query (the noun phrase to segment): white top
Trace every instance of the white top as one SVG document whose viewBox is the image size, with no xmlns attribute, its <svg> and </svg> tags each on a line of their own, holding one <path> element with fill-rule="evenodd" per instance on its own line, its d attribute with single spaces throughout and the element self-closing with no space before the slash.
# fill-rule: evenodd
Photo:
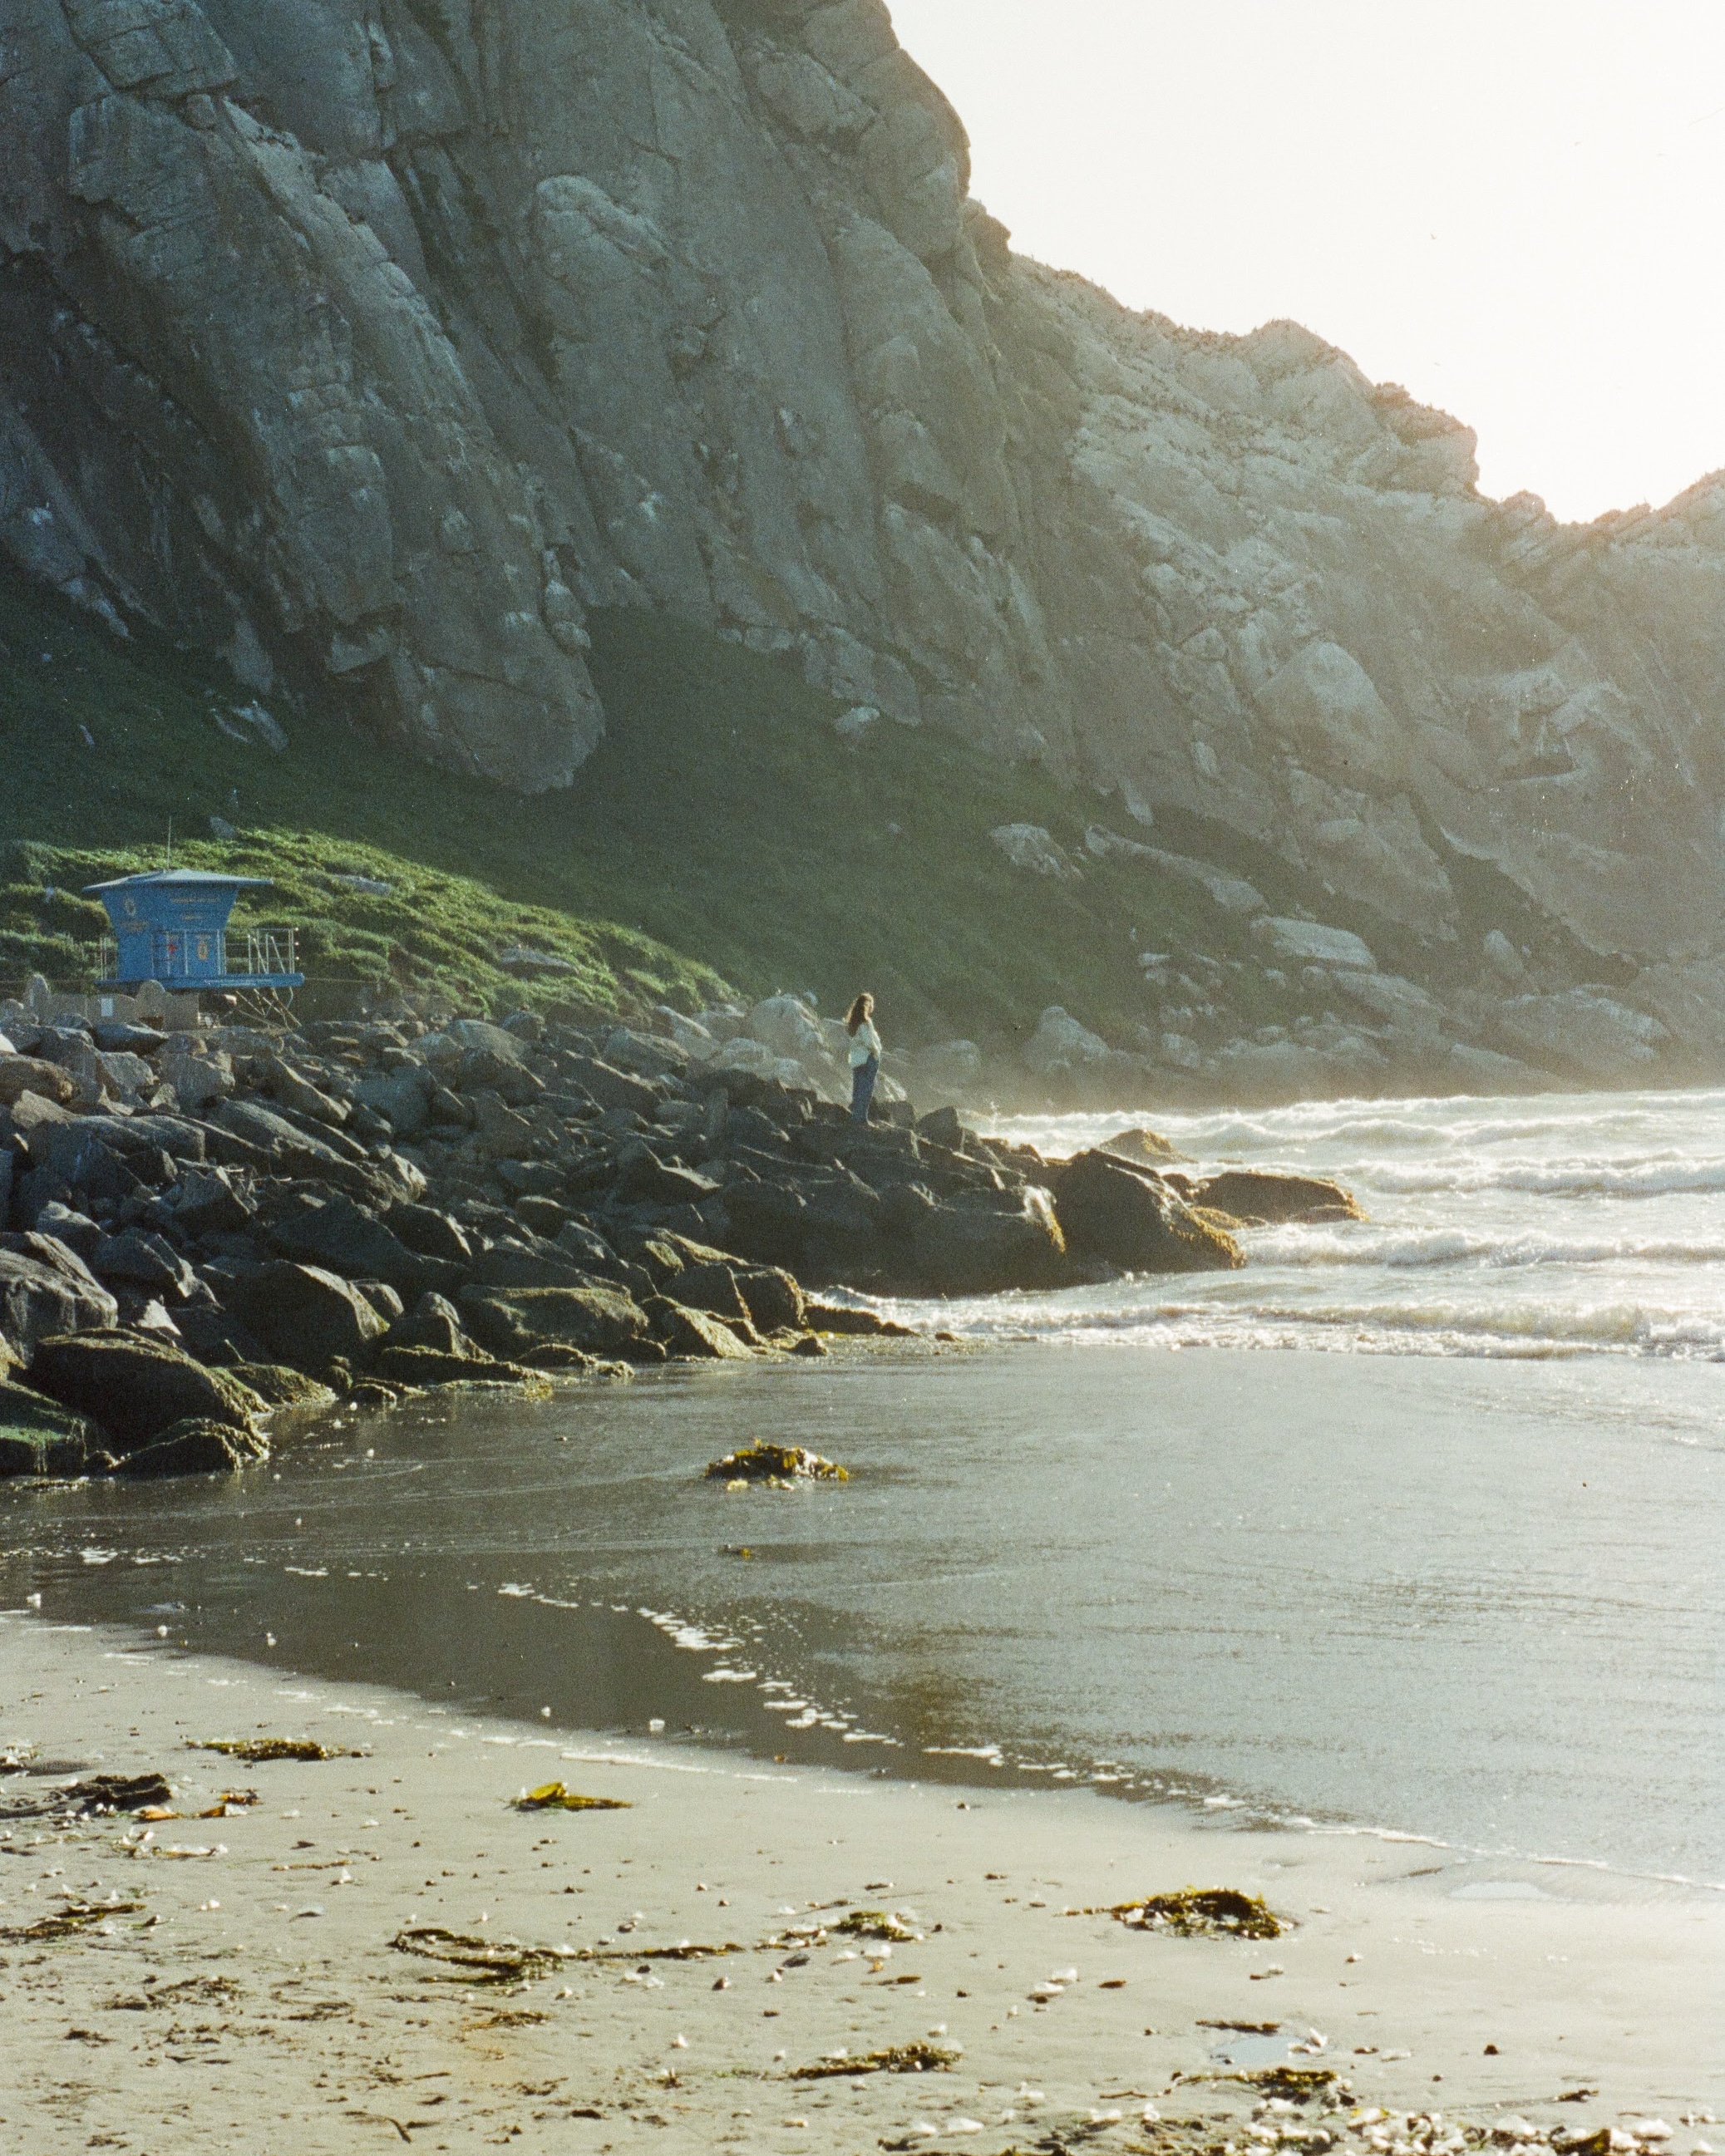
<svg viewBox="0 0 1725 2156">
<path fill-rule="evenodd" d="M 850 1067 L 860 1067 L 871 1058 L 879 1059 L 883 1051 L 880 1039 L 871 1019 L 864 1019 L 851 1039 L 849 1058 Z"/>
</svg>

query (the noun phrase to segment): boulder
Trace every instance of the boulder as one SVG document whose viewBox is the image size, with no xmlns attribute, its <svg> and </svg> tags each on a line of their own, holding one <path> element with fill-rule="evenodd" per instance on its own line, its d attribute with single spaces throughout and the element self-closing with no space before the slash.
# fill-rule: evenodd
<svg viewBox="0 0 1725 2156">
<path fill-rule="evenodd" d="M 26 1235 L 15 1239 L 23 1248 L 0 1248 L 0 1341 L 22 1364 L 30 1364 L 39 1342 L 47 1337 L 114 1327 L 119 1316 L 117 1301 L 62 1245 L 54 1246 L 69 1262 L 61 1262 L 47 1251 L 30 1247 L 52 1240 Z"/>
<path fill-rule="evenodd" d="M 778 1058 L 819 1067 L 829 1060 L 827 1039 L 815 1011 L 798 996 L 777 995 L 757 1003 L 748 1014 L 747 1035 L 763 1045 Z"/>
<path fill-rule="evenodd" d="M 59 1064 L 45 1059 L 15 1055 L 0 1056 L 0 1106 L 12 1108 L 23 1094 L 29 1093 L 63 1106 L 71 1101 L 75 1089 L 71 1074 Z"/>
<path fill-rule="evenodd" d="M 230 1298 L 236 1315 L 259 1337 L 275 1358 L 316 1375 L 338 1362 L 361 1368 L 388 1327 L 369 1301 L 347 1280 L 323 1267 L 285 1261 L 270 1264 L 238 1282 Z"/>
<path fill-rule="evenodd" d="M 1179 1162 L 1185 1158 L 1168 1140 L 1154 1132 L 1141 1127 L 1133 1127 L 1117 1132 L 1101 1142 L 1101 1150 L 1136 1164 L 1153 1166 Z"/>
<path fill-rule="evenodd" d="M 128 1452 L 118 1460 L 115 1472 L 126 1477 L 141 1478 L 232 1472 L 269 1460 L 269 1444 L 259 1434 L 212 1419 L 188 1419 L 174 1424 L 152 1441 Z"/>
<path fill-rule="evenodd" d="M 803 1330 L 807 1323 L 807 1304 L 799 1284 L 790 1272 L 778 1267 L 758 1266 L 737 1270 L 732 1277 L 756 1331 L 762 1334 Z"/>
<path fill-rule="evenodd" d="M 547 1351 L 573 1350 L 581 1357 L 635 1358 L 650 1332 L 646 1314 L 629 1294 L 614 1286 L 592 1285 L 500 1290 L 475 1285 L 463 1290 L 458 1305 L 466 1328 L 481 1345 L 497 1358 L 532 1365 L 546 1358 Z"/>
<path fill-rule="evenodd" d="M 429 1291 L 392 1325 L 385 1342 L 385 1352 L 398 1349 L 428 1350 L 448 1358 L 483 1358 L 484 1351 L 465 1333 L 456 1306 L 441 1294 Z"/>
<path fill-rule="evenodd" d="M 723 1262 L 709 1262 L 685 1266 L 675 1276 L 673 1282 L 675 1302 L 688 1309 L 697 1310 L 728 1322 L 752 1325 L 752 1315 L 732 1265 Z"/>
<path fill-rule="evenodd" d="M 1070 1248 L 1077 1256 L 1098 1258 L 1128 1270 L 1155 1272 L 1235 1269 L 1245 1263 L 1238 1247 L 1226 1233 L 1198 1219 L 1176 1191 L 1151 1170 L 1138 1169 L 1103 1151 L 1080 1152 L 1058 1173 L 1055 1210 Z"/>
<path fill-rule="evenodd" d="M 1047 1076 L 1057 1070 L 1079 1069 L 1100 1063 L 1110 1053 L 1106 1041 L 1079 1024 L 1062 1007 L 1054 1006 L 1043 1010 L 1034 1032 L 1023 1050 L 1023 1060 L 1037 1075 Z"/>
<path fill-rule="evenodd" d="M 646 1309 L 655 1335 L 671 1358 L 681 1359 L 749 1359 L 752 1351 L 721 1319 L 702 1309 L 691 1308 L 663 1296 L 652 1298 Z"/>
<path fill-rule="evenodd" d="M 1351 1194 L 1334 1180 L 1275 1171 L 1235 1170 L 1227 1171 L 1190 1185 L 1185 1194 L 1191 1204 L 1231 1216 L 1245 1225 L 1363 1220 L 1365 1216 Z"/>
<path fill-rule="evenodd" d="M 1316 964 L 1340 970 L 1376 971 L 1377 961 L 1370 948 L 1358 936 L 1343 929 L 1301 919 L 1264 916 L 1253 921 L 1253 932 L 1278 958 L 1300 965 Z"/>
<path fill-rule="evenodd" d="M 688 1050 L 675 1040 L 638 1033 L 627 1027 L 618 1027 L 604 1040 L 602 1060 L 619 1070 L 650 1079 L 680 1076 L 691 1061 Z"/>
<path fill-rule="evenodd" d="M 388 1218 L 390 1229 L 411 1251 L 457 1264 L 467 1264 L 473 1256 L 472 1245 L 466 1234 L 449 1214 L 430 1205 L 399 1200 L 390 1209 Z"/>
<path fill-rule="evenodd" d="M 619 1070 L 602 1060 L 572 1054 L 562 1058 L 560 1073 L 565 1081 L 578 1087 L 602 1109 L 625 1108 L 649 1119 L 664 1096 L 660 1084 Z"/>
<path fill-rule="evenodd" d="M 223 1424 L 237 1432 L 250 1434 L 263 1402 L 225 1372 L 205 1368 L 174 1346 L 134 1333 L 115 1332 L 56 1337 L 39 1342 L 29 1370 L 32 1386 L 78 1414 L 87 1416 L 100 1426 L 114 1450 L 123 1455 L 156 1441 L 174 1424 L 188 1419 Z"/>
<path fill-rule="evenodd" d="M 179 1176 L 167 1199 L 177 1229 L 194 1240 L 210 1235 L 244 1233 L 254 1214 L 253 1199 L 237 1186 L 228 1167 L 217 1165 L 203 1169 L 189 1169 Z"/>
<path fill-rule="evenodd" d="M 336 1405 L 337 1395 L 328 1386 L 286 1365 L 264 1363 L 243 1363 L 234 1366 L 230 1374 L 260 1399 L 268 1409 L 305 1411 L 321 1410 Z"/>
<path fill-rule="evenodd" d="M 1033 1184 L 1015 1191 L 981 1190 L 964 1193 L 925 1212 L 911 1235 L 911 1261 L 918 1279 L 936 1292 L 952 1295 L 989 1293 L 1056 1285 L 1065 1273 L 1065 1239 L 1047 1190 Z"/>
<path fill-rule="evenodd" d="M 1670 1035 L 1661 1021 L 1621 1003 L 1602 988 L 1588 985 L 1548 995 L 1528 995 L 1510 998 L 1495 1014 L 1500 1039 L 1509 1049 L 1543 1065 L 1605 1083 L 1645 1082 Z"/>
<path fill-rule="evenodd" d="M 342 1194 L 322 1199 L 305 1192 L 293 1192 L 270 1212 L 265 1230 L 270 1244 L 283 1255 L 305 1264 L 321 1266 L 350 1280 L 374 1279 L 385 1281 L 404 1296 L 418 1296 L 439 1273 L 458 1280 L 460 1269 L 411 1250 L 376 1214 Z"/>
<path fill-rule="evenodd" d="M 1045 828 L 1025 823 L 1013 823 L 992 829 L 989 835 L 1013 866 L 1042 877 L 1068 882 L 1077 880 L 1080 873 L 1069 855 Z"/>
<path fill-rule="evenodd" d="M 398 1139 L 413 1139 L 428 1127 L 438 1083 L 430 1070 L 424 1064 L 413 1064 L 366 1077 L 359 1085 L 357 1098 L 362 1105 L 386 1117 Z"/>
<path fill-rule="evenodd" d="M 198 1291 L 198 1283 L 188 1265 L 161 1235 L 134 1229 L 114 1236 L 99 1238 L 86 1255 L 92 1273 L 106 1286 L 134 1287 L 183 1303 Z"/>
<path fill-rule="evenodd" d="M 376 1358 L 375 1368 L 377 1377 L 388 1383 L 418 1387 L 434 1387 L 451 1384 L 544 1384 L 544 1379 L 525 1366 L 490 1358 L 469 1342 L 470 1353 L 456 1354 L 444 1353 L 432 1347 L 386 1346 Z"/>
<path fill-rule="evenodd" d="M 55 1401 L 32 1389 L 4 1379 L 3 1358 L 0 1358 L 0 1476 L 74 1476 L 84 1472 L 94 1455 L 102 1454 L 104 1441 L 101 1433 L 88 1418 L 69 1412 Z"/>
</svg>

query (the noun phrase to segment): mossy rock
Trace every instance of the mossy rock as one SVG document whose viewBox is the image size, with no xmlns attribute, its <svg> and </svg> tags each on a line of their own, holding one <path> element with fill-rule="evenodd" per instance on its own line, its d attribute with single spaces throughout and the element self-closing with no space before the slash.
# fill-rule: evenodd
<svg viewBox="0 0 1725 2156">
<path fill-rule="evenodd" d="M 248 1363 L 234 1366 L 228 1374 L 252 1391 L 270 1409 L 320 1410 L 335 1406 L 337 1396 L 327 1385 L 285 1365 Z"/>
<path fill-rule="evenodd" d="M 23 1385 L 0 1378 L 0 1478 L 23 1476 L 70 1478 L 85 1473 L 94 1457 L 102 1458 L 102 1435 L 90 1421 Z"/>
<path fill-rule="evenodd" d="M 218 1423 L 248 1437 L 253 1435 L 264 1404 L 259 1395 L 224 1371 L 206 1368 L 171 1345 L 138 1333 L 95 1332 L 55 1337 L 39 1342 L 31 1367 L 32 1384 L 63 1406 L 97 1423 L 115 1450 L 124 1454 L 156 1443 L 177 1424 L 188 1421 Z"/>
<path fill-rule="evenodd" d="M 150 1444 L 132 1449 L 120 1460 L 116 1472 L 132 1479 L 233 1472 L 269 1460 L 269 1446 L 260 1435 L 210 1419 L 189 1418 L 173 1425 Z"/>
</svg>

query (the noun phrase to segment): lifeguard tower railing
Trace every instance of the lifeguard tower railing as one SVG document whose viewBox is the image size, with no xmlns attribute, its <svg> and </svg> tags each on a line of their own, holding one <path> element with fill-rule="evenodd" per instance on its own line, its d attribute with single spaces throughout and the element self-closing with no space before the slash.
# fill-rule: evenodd
<svg viewBox="0 0 1725 2156">
<path fill-rule="evenodd" d="M 216 932 L 210 941 L 213 947 L 201 954 L 195 968 L 187 963 L 190 954 L 174 947 L 182 940 L 171 932 L 160 932 L 154 939 L 152 976 L 167 987 L 184 986 L 190 976 L 194 985 L 218 985 L 232 988 L 291 984 L 300 978 L 295 930 L 287 927 Z M 102 937 L 96 946 L 97 987 L 116 986 L 120 947 L 113 937 Z M 237 947 L 243 939 L 245 952 L 242 960 Z"/>
</svg>

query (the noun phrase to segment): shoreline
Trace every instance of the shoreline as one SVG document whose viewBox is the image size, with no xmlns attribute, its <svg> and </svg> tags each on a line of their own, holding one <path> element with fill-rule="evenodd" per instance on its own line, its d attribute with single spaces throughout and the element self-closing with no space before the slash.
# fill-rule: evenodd
<svg viewBox="0 0 1725 2156">
<path fill-rule="evenodd" d="M 0 1936 L 64 1904 L 143 1903 L 56 1943 L 0 1939 L 12 2071 L 0 2116 L 33 2149 L 232 2148 L 290 2118 L 295 2152 L 373 2146 L 622 2148 L 652 2119 L 655 2148 L 865 2148 L 960 2142 L 987 2154 L 1080 2137 L 1126 2149 L 1240 2144 L 1266 2090 L 1236 2078 L 1322 2035 L 1291 2064 L 1340 2073 L 1352 2099 L 1314 2098 L 1344 2143 L 1353 2107 L 1442 2112 L 1490 2126 L 1510 2111 L 1569 2137 L 1656 2113 L 1680 2156 L 1710 2134 L 1681 2116 L 1725 2108 L 1725 2071 L 1711 2037 L 1725 2001 L 1725 1904 L 1576 1868 L 1455 1883 L 1459 1866 L 1423 1840 L 1203 1827 L 1163 1806 L 1111 1804 L 1088 1790 L 968 1791 L 436 1709 L 404 1693 L 283 1675 L 13 1613 L 0 1618 L 0 1750 L 28 1748 L 56 1773 L 0 1777 L 0 1807 L 76 1774 L 162 1772 L 174 1784 L 174 1821 L 13 1820 L 0 1880 Z M 1144 1936 L 1091 1909 L 1192 1883 L 1260 1893 L 1296 1928 L 1270 1942 Z M 576 1950 L 508 1989 L 450 1984 L 450 1968 L 390 1946 L 411 1925 Z M 947 2071 L 788 2078 L 834 2052 L 917 2043 L 963 2049 Z M 187 1743 L 259 1733 L 316 1738 L 365 1756 L 245 1766 Z M 631 1810 L 518 1814 L 509 1799 L 552 1776 Z M 916 1941 L 844 1940 L 841 1904 L 900 1912 Z M 244 1787 L 260 1799 L 209 1823 L 190 1815 Z M 657 1957 L 684 1941 L 742 1949 L 711 1960 Z M 1204 2024 L 1273 2021 L 1278 2037 L 1242 2037 Z"/>
</svg>

